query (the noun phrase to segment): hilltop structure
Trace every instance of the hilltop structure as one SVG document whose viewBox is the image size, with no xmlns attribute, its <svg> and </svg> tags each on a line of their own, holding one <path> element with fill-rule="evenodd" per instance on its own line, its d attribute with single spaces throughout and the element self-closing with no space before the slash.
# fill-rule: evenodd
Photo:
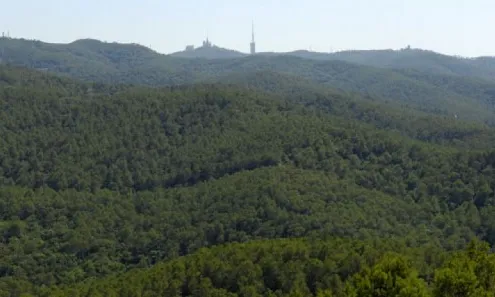
<svg viewBox="0 0 495 297">
<path fill-rule="evenodd" d="M 1 38 L 6 38 L 10 39 L 11 37 L 10 36 L 10 32 L 8 31 L 6 32 L 2 32 L 2 34 Z"/>
<path fill-rule="evenodd" d="M 185 48 L 184 52 L 193 52 L 197 49 L 201 49 L 201 48 L 205 49 L 210 48 L 216 48 L 209 39 L 208 33 L 205 40 L 203 41 L 201 46 L 197 48 L 196 49 L 194 45 L 187 45 Z M 250 45 L 250 49 L 249 53 L 252 55 L 256 54 L 256 46 L 254 28 L 254 23 L 252 23 L 252 33 Z"/>
<path fill-rule="evenodd" d="M 208 48 L 212 47 L 212 43 L 209 41 L 208 34 L 205 41 L 203 41 L 203 45 L 202 46 L 206 48 Z"/>
</svg>

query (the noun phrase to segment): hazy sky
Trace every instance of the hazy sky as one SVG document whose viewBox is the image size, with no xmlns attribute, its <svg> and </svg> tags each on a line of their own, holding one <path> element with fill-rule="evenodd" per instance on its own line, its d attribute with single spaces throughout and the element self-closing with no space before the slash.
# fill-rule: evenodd
<svg viewBox="0 0 495 297">
<path fill-rule="evenodd" d="M 200 45 L 208 30 L 211 42 L 220 46 L 248 52 L 251 35 L 251 20 L 255 23 L 256 42 L 258 51 L 286 51 L 298 49 L 311 49 L 315 51 L 324 51 L 350 49 L 402 48 L 409 44 L 413 47 L 429 49 L 445 53 L 466 56 L 495 55 L 495 0 L 489 0 L 275 0 L 254 0 L 248 1 L 226 0 L 0 0 L 0 32 L 9 30 L 12 37 L 21 37 L 51 42 L 69 42 L 82 38 L 94 38 L 106 41 L 134 42 L 149 46 L 160 52 L 167 53 L 181 50 L 188 44 Z"/>
</svg>

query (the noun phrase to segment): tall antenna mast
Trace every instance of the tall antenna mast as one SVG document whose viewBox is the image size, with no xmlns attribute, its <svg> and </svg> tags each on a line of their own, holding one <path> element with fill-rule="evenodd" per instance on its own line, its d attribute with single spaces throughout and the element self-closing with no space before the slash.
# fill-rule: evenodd
<svg viewBox="0 0 495 297">
<path fill-rule="evenodd" d="M 252 21 L 252 40 L 250 44 L 250 52 L 253 56 L 256 52 L 255 36 L 254 34 L 254 21 Z"/>
<path fill-rule="evenodd" d="M 252 43 L 255 43 L 254 30 L 254 21 L 252 21 Z"/>
<path fill-rule="evenodd" d="M 209 40 L 209 33 L 207 28 L 206 33 L 206 40 L 203 41 L 203 47 L 211 47 L 211 42 Z"/>
</svg>

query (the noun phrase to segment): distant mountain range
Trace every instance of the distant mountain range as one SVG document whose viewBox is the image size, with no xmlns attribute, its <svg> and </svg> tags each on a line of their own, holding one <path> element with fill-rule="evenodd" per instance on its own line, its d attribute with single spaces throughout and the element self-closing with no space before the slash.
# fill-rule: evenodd
<svg viewBox="0 0 495 297">
<path fill-rule="evenodd" d="M 216 46 L 206 47 L 202 46 L 191 50 L 186 50 L 166 55 L 158 53 L 144 46 L 133 44 L 107 43 L 92 39 L 86 39 L 78 40 L 68 44 L 54 44 L 22 39 L 0 38 L 0 58 L 3 63 L 26 64 L 31 62 L 38 66 L 48 66 L 43 63 L 48 62 L 53 54 L 57 54 L 59 58 L 63 56 L 70 58 L 71 62 L 79 62 L 76 60 L 91 59 L 92 63 L 104 64 L 125 62 L 125 60 L 133 57 L 145 59 L 186 58 L 216 60 L 221 59 L 235 59 L 249 57 L 250 55 L 237 51 Z M 495 80 L 495 57 L 462 58 L 440 54 L 432 51 L 406 48 L 401 50 L 366 50 L 344 51 L 333 53 L 325 53 L 300 50 L 289 52 L 263 52 L 255 55 L 268 57 L 277 56 L 288 56 L 321 61 L 340 61 L 382 68 L 403 69 L 413 69 L 430 73 L 477 77 L 491 80 Z"/>
<path fill-rule="evenodd" d="M 376 67 L 391 68 L 408 68 L 440 74 L 468 76 L 473 76 L 488 79 L 495 79 L 495 57 L 464 58 L 446 55 L 427 50 L 406 48 L 401 50 L 366 50 L 344 51 L 332 53 L 313 52 L 305 50 L 300 50 L 289 52 L 280 53 L 274 52 L 261 52 L 256 55 L 270 56 L 285 55 L 314 60 L 331 61 L 336 60 Z M 215 46 L 213 47 L 200 47 L 193 50 L 177 52 L 169 55 L 173 57 L 190 58 L 221 59 L 239 58 L 248 56 L 248 54 Z"/>
<path fill-rule="evenodd" d="M 320 87 L 332 88 L 347 92 L 352 92 L 384 102 L 394 102 L 403 106 L 425 112 L 481 122 L 491 125 L 495 123 L 495 58 L 485 57 L 466 59 L 444 55 L 425 50 L 407 49 L 396 51 L 387 50 L 342 52 L 332 54 L 298 51 L 287 53 L 262 53 L 254 55 L 248 55 L 214 46 L 200 48 L 168 55 L 160 54 L 146 47 L 136 44 L 107 43 L 91 39 L 78 40 L 68 44 L 54 44 L 28 40 L 1 38 L 0 43 L 0 56 L 2 63 L 53 72 L 86 81 L 154 86 L 178 85 L 210 81 L 228 80 L 229 78 L 271 72 L 302 79 Z"/>
</svg>

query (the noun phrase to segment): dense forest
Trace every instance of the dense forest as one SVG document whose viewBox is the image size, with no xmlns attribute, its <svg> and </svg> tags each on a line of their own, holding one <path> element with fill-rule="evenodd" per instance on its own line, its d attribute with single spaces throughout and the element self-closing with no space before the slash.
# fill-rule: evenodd
<svg viewBox="0 0 495 297">
<path fill-rule="evenodd" d="M 201 250 L 191 255 L 155 265 L 152 269 L 136 269 L 122 275 L 99 279 L 93 278 L 77 285 L 56 287 L 32 287 L 27 283 L 7 283 L 2 286 L 14 294 L 25 296 L 156 296 L 317 296 L 397 296 L 422 297 L 494 296 L 495 258 L 489 251 L 489 245 L 475 241 L 462 251 L 447 253 L 431 247 L 411 248 L 394 241 L 359 241 L 335 239 L 331 240 L 292 240 L 255 241 L 245 244 L 234 244 Z"/>
<path fill-rule="evenodd" d="M 386 70 L 349 64 L 288 57 L 257 57 L 244 60 L 228 59 L 220 61 L 180 60 L 199 73 L 204 66 L 229 63 L 232 70 L 192 78 L 183 67 L 167 73 L 148 71 L 145 77 L 135 70 L 156 60 L 155 53 L 137 45 L 129 45 L 133 52 L 118 44 L 107 44 L 103 53 L 99 42 L 86 40 L 74 43 L 57 53 L 48 44 L 37 44 L 52 61 L 73 61 L 70 77 L 28 68 L 50 68 L 43 65 L 20 67 L 0 64 L 0 272 L 0 296 L 413 296 L 495 296 L 495 262 L 491 247 L 495 244 L 495 129 L 482 117 L 492 115 L 492 83 L 480 79 L 421 72 L 412 69 Z M 436 91 L 423 94 L 424 98 L 411 104 L 378 96 L 368 81 L 390 76 L 392 72 Z M 367 77 L 362 91 L 355 80 L 347 80 L 351 88 L 330 89 L 325 81 L 337 65 L 339 75 L 357 73 Z M 243 72 L 244 63 L 258 63 L 256 59 L 298 68 L 296 72 L 269 68 Z M 27 49 L 20 40 L 1 40 L 19 46 L 19 56 L 26 50 L 35 64 L 40 61 L 38 48 Z M 473 113 L 482 110 L 477 120 L 450 114 L 469 105 Z M 142 83 L 147 77 L 153 80 L 156 75 L 171 80 L 167 83 Z M 406 87 L 394 79 L 385 81 L 402 92 Z M 127 81 L 109 82 L 134 71 Z M 98 71 L 85 64 L 86 59 L 99 64 Z M 174 83 L 173 72 L 188 78 Z M 74 54 L 72 48 L 83 49 L 89 56 Z M 431 110 L 449 101 L 444 112 Z M 306 72 L 322 82 L 300 74 L 303 64 Z M 114 62 L 134 57 L 131 64 Z M 161 57 L 177 64 L 173 57 Z M 121 66 L 110 71 L 112 63 Z"/>
<path fill-rule="evenodd" d="M 488 248 L 485 244 L 473 243 L 464 251 L 448 255 L 430 248 L 418 249 L 406 248 L 394 242 L 317 241 L 290 240 L 282 241 L 254 242 L 242 245 L 233 245 L 208 250 L 204 249 L 189 257 L 159 265 L 147 271 L 135 271 L 121 277 L 105 279 L 105 281 L 91 281 L 71 289 L 41 290 L 40 296 L 216 296 L 409 296 L 413 297 L 442 296 L 492 296 L 495 292 L 494 276 L 495 270 L 495 257 L 488 253 Z"/>
</svg>

